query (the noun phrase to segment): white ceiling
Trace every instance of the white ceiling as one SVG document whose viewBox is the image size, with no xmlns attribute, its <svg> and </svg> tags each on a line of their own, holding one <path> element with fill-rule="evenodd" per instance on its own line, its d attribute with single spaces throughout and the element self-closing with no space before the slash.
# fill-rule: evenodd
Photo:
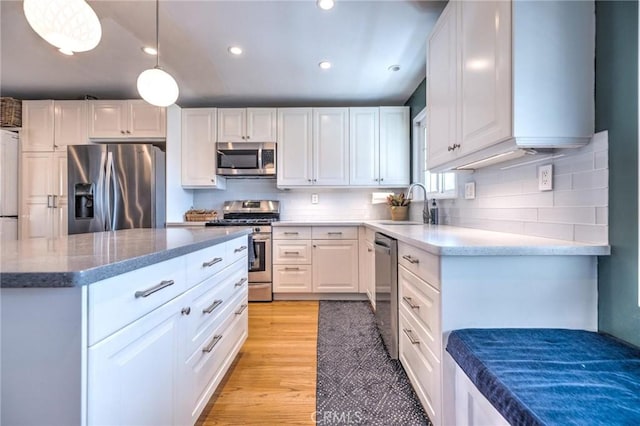
<svg viewBox="0 0 640 426">
<path fill-rule="evenodd" d="M 175 77 L 180 88 L 179 105 L 185 107 L 208 106 L 246 106 L 399 105 L 406 101 L 425 76 L 425 41 L 445 2 L 396 0 L 391 1 L 337 0 L 335 8 L 327 12 L 317 8 L 314 0 L 217 1 L 161 0 L 160 5 L 160 65 Z M 87 95 L 103 98 L 139 98 L 135 84 L 140 72 L 155 65 L 155 58 L 142 53 L 141 46 L 155 44 L 155 0 L 118 1 L 114 0 L 90 1 L 102 24 L 102 40 L 96 49 L 69 57 L 62 55 L 33 32 L 24 18 L 21 1 L 0 0 L 0 30 L 1 44 L 0 80 L 2 95 L 26 99 L 80 99 Z M 226 50 L 231 45 L 241 46 L 245 51 L 241 57 L 232 57 Z M 331 70 L 321 70 L 317 64 L 327 59 L 333 63 Z M 387 67 L 400 64 L 400 72 L 390 72 Z"/>
</svg>

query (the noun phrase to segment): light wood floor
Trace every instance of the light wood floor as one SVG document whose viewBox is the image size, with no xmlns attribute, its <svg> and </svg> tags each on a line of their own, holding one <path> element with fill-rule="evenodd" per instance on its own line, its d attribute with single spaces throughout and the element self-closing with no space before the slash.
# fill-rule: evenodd
<svg viewBox="0 0 640 426">
<path fill-rule="evenodd" d="M 220 425 L 313 425 L 312 416 L 316 408 L 316 389 L 318 301 L 275 302 L 269 303 L 251 303 L 249 307 L 249 336 L 230 370 L 203 412 L 197 424 L 201 426 Z"/>
</svg>

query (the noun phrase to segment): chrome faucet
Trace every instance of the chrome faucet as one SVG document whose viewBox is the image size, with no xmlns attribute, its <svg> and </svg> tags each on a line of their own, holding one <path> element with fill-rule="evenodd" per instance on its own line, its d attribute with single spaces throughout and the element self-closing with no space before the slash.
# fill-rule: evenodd
<svg viewBox="0 0 640 426">
<path fill-rule="evenodd" d="M 414 183 L 410 185 L 407 191 L 407 198 L 412 200 L 412 192 L 415 187 L 419 187 L 422 188 L 424 197 L 423 211 L 422 214 L 424 224 L 429 224 L 429 213 L 426 187 L 420 183 Z"/>
</svg>

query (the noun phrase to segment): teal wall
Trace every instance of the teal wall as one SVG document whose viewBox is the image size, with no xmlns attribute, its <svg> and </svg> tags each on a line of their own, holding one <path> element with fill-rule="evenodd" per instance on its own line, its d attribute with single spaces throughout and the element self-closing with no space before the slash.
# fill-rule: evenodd
<svg viewBox="0 0 640 426">
<path fill-rule="evenodd" d="M 638 213 L 637 209 L 638 195 L 638 45 L 638 3 L 627 1 L 597 1 L 596 6 L 596 88 L 595 93 L 596 131 L 609 130 L 609 220 L 611 256 L 599 258 L 599 330 L 640 346 L 640 309 L 638 305 Z"/>
<path fill-rule="evenodd" d="M 410 107 L 411 120 L 413 120 L 418 113 L 426 106 L 426 78 L 422 80 L 409 99 L 403 104 Z"/>
</svg>

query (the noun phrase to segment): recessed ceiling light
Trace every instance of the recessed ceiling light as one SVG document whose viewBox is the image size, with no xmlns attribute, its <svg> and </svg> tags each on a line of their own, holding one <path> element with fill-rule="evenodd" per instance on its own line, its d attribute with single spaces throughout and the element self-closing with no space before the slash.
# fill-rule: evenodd
<svg viewBox="0 0 640 426">
<path fill-rule="evenodd" d="M 333 8 L 335 3 L 334 4 L 334 0 L 317 0 L 317 6 L 322 9 L 325 10 L 329 10 Z"/>
<path fill-rule="evenodd" d="M 142 51 L 147 54 L 153 56 L 157 55 L 157 51 L 155 48 L 148 46 L 144 46 L 146 47 L 142 47 Z"/>
<path fill-rule="evenodd" d="M 322 69 L 329 69 L 333 66 L 332 65 L 330 62 L 326 61 L 323 61 L 318 64 L 318 66 Z"/>
<path fill-rule="evenodd" d="M 234 55 L 240 55 L 244 52 L 243 51 L 240 47 L 235 46 L 232 46 L 228 48 L 228 50 L 229 52 Z"/>
<path fill-rule="evenodd" d="M 400 70 L 400 66 L 396 64 L 397 65 L 392 65 L 388 67 L 388 70 L 392 72 L 396 72 Z"/>
</svg>

